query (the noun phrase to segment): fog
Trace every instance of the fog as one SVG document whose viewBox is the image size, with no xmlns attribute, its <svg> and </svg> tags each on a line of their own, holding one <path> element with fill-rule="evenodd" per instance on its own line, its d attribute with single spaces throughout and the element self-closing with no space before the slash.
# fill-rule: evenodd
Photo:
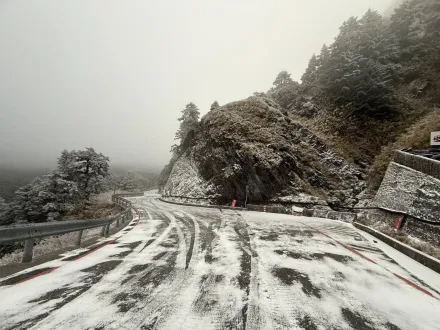
<svg viewBox="0 0 440 330">
<path fill-rule="evenodd" d="M 2 0 L 0 4 L 0 164 L 28 167 L 53 166 L 62 149 L 80 149 L 90 146 L 110 157 L 113 164 L 157 168 L 167 164 L 181 111 L 187 103 L 194 102 L 204 115 L 215 99 L 222 104 L 248 97 L 254 92 L 269 89 L 278 72 L 286 69 L 295 80 L 299 80 L 313 53 L 318 53 L 324 43 L 331 43 L 343 21 L 350 16 L 361 16 L 369 7 L 384 12 L 393 1 L 375 0 L 232 0 L 218 1 L 198 0 L 151 1 L 81 0 Z"/>
</svg>

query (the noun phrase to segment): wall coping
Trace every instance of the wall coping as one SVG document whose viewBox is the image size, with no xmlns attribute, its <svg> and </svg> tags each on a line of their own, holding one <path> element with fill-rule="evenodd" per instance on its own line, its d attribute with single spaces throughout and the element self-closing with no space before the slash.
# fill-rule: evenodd
<svg viewBox="0 0 440 330">
<path fill-rule="evenodd" d="M 398 150 L 396 150 L 395 155 L 393 161 L 394 163 L 399 164 L 412 169 L 419 172 L 437 179 L 440 180 L 440 161 L 409 153 Z"/>
</svg>

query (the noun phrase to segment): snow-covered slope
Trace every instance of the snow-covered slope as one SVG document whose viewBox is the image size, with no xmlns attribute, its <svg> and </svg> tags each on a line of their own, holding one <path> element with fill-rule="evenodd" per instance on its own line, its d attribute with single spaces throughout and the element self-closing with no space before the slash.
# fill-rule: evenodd
<svg viewBox="0 0 440 330">
<path fill-rule="evenodd" d="M 214 195 L 216 190 L 214 185 L 210 184 L 205 180 L 200 175 L 197 167 L 191 159 L 188 151 L 176 161 L 171 171 L 171 173 L 163 189 L 165 193 L 174 196 L 199 197 L 204 197 Z"/>
</svg>

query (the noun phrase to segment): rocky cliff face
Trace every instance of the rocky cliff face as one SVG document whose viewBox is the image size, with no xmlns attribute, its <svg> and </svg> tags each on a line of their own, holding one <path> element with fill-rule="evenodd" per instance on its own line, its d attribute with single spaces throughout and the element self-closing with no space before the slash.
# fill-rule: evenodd
<svg viewBox="0 0 440 330">
<path fill-rule="evenodd" d="M 172 169 L 168 177 L 161 180 L 167 183 L 161 187 L 176 195 L 218 195 L 230 199 L 244 199 L 246 185 L 250 186 L 250 200 L 266 200 L 288 195 L 301 195 L 305 194 L 317 196 L 323 199 L 334 199 L 345 205 L 354 205 L 358 194 L 363 190 L 364 176 L 358 169 L 331 151 L 327 144 L 301 125 L 292 121 L 280 111 L 280 107 L 271 99 L 260 97 L 251 97 L 244 100 L 231 103 L 213 110 L 203 117 L 198 128 L 184 141 L 180 155 L 171 165 Z"/>
</svg>

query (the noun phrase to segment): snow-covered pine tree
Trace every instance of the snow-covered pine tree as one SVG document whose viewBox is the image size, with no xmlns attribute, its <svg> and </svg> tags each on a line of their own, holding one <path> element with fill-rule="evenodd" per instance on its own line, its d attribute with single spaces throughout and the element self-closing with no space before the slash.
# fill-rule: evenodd
<svg viewBox="0 0 440 330">
<path fill-rule="evenodd" d="M 105 156 L 101 153 L 97 153 L 93 148 L 86 148 L 85 150 L 71 151 L 70 152 L 64 151 L 58 162 L 58 169 L 61 173 L 65 174 L 67 179 L 76 183 L 79 190 L 85 199 L 89 199 L 90 193 L 97 193 L 104 190 L 104 183 L 102 179 L 106 178 L 109 174 L 109 158 Z"/>
<path fill-rule="evenodd" d="M 16 221 L 41 222 L 51 221 L 59 219 L 61 215 L 70 209 L 74 203 L 82 197 L 75 182 L 70 181 L 66 179 L 66 175 L 55 170 L 44 177 L 35 179 L 30 183 L 18 189 L 15 193 L 11 206 L 11 210 Z"/>
<path fill-rule="evenodd" d="M 181 123 L 180 122 L 180 127 L 176 134 L 175 139 L 180 141 L 182 143 L 190 131 L 194 129 L 198 122 L 200 114 L 199 110 L 195 104 L 191 102 L 191 103 L 187 104 L 184 110 L 182 110 L 182 116 L 178 119 Z"/>
<path fill-rule="evenodd" d="M 125 191 L 131 191 L 135 190 L 136 186 L 135 181 L 134 174 L 130 172 L 129 172 L 122 176 L 121 187 L 121 189 Z"/>
<path fill-rule="evenodd" d="M 292 75 L 288 73 L 289 72 L 282 70 L 277 76 L 273 84 L 275 86 L 275 90 L 277 88 L 283 87 L 294 83 L 290 76 Z"/>
<path fill-rule="evenodd" d="M 303 83 L 311 83 L 315 81 L 316 77 L 316 73 L 319 66 L 319 61 L 316 55 L 314 54 L 313 54 L 309 62 L 308 68 L 306 70 L 301 79 Z"/>
<path fill-rule="evenodd" d="M 44 182 L 39 178 L 37 178 L 25 186 L 21 187 L 15 192 L 14 197 L 11 203 L 11 210 L 13 214 L 15 221 L 42 222 L 46 222 L 46 216 L 42 209 L 44 204 L 44 198 L 40 194 L 44 189 Z"/>
<path fill-rule="evenodd" d="M 215 109 L 219 107 L 219 103 L 216 101 L 214 101 L 210 108 L 210 110 L 211 110 Z"/>
<path fill-rule="evenodd" d="M 122 179 L 122 175 L 118 174 L 120 173 L 113 172 L 106 178 L 106 182 L 105 184 L 106 188 L 113 191 L 113 194 L 115 194 L 117 190 L 119 190 L 121 186 Z"/>
<path fill-rule="evenodd" d="M 74 203 L 81 199 L 81 195 L 77 185 L 75 182 L 67 180 L 66 175 L 56 170 L 54 170 L 47 175 L 42 190 L 39 194 L 42 199 L 43 204 L 42 209 L 47 218 L 47 221 L 51 221 L 59 219 L 61 215 L 72 208 Z"/>
</svg>

